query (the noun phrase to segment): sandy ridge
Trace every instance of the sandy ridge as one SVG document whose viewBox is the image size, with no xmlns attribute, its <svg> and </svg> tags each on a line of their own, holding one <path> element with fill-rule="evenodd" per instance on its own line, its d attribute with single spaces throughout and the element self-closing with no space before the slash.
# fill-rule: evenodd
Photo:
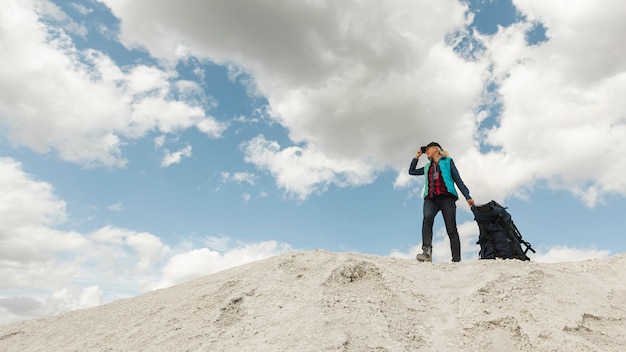
<svg viewBox="0 0 626 352">
<path fill-rule="evenodd" d="M 530 351 L 621 351 L 626 344 L 626 255 L 581 262 L 549 264 L 513 260 L 473 261 L 458 263 L 424 263 L 370 255 L 316 251 L 288 253 L 214 274 L 170 288 L 151 292 L 103 306 L 70 312 L 59 316 L 0 326 L 0 351 Z"/>
</svg>

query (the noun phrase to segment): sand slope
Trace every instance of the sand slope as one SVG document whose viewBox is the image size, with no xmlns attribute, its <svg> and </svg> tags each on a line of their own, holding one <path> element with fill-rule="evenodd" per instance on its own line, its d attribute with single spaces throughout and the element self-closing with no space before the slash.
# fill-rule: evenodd
<svg viewBox="0 0 626 352">
<path fill-rule="evenodd" d="M 551 264 L 506 260 L 453 263 L 425 263 L 368 255 L 318 251 L 285 254 L 218 273 L 176 286 L 98 307 L 76 311 L 53 317 L 0 326 L 0 351 L 569 351 L 623 351 L 626 345 L 626 255 L 592 261 Z"/>
</svg>

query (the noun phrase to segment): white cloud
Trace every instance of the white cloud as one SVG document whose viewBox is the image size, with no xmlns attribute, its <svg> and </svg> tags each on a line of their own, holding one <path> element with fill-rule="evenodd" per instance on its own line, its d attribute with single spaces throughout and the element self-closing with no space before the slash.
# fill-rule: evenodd
<svg viewBox="0 0 626 352">
<path fill-rule="evenodd" d="M 83 289 L 78 304 L 79 308 L 84 308 L 91 307 L 99 305 L 103 303 L 104 293 L 98 286 L 90 286 Z"/>
<path fill-rule="evenodd" d="M 0 211 L 3 215 L 0 224 L 0 228 L 6 231 L 25 226 L 40 225 L 52 225 L 65 221 L 65 203 L 54 195 L 53 187 L 49 184 L 44 182 L 39 182 L 22 170 L 22 165 L 14 159 L 6 157 L 0 157 Z"/>
<path fill-rule="evenodd" d="M 161 164 L 162 167 L 167 167 L 173 164 L 180 163 L 183 157 L 190 157 L 191 155 L 192 147 L 189 145 L 184 148 L 176 152 L 172 153 L 167 149 L 164 149 L 164 155 Z"/>
<path fill-rule="evenodd" d="M 298 199 L 303 200 L 312 193 L 325 191 L 328 186 L 332 184 L 342 187 L 353 185 L 360 185 L 367 184 L 373 181 L 372 169 L 368 163 L 351 160 L 341 160 L 331 159 L 314 148 L 289 147 L 281 150 L 277 142 L 266 140 L 262 134 L 242 146 L 245 154 L 245 160 L 250 163 L 254 163 L 257 167 L 269 171 L 275 178 L 278 187 L 285 189 L 288 194 L 292 195 Z"/>
<path fill-rule="evenodd" d="M 222 180 L 224 183 L 229 182 L 235 182 L 240 184 L 245 183 L 247 183 L 251 185 L 255 185 L 255 183 L 256 177 L 254 173 L 244 172 L 237 172 L 230 174 L 232 173 L 226 172 L 222 172 L 221 175 L 222 176 Z"/>
<path fill-rule="evenodd" d="M 124 206 L 123 202 L 118 202 L 116 203 L 111 205 L 107 208 L 111 211 L 119 212 L 124 210 Z"/>
<path fill-rule="evenodd" d="M 0 121 L 12 145 L 24 145 L 42 154 L 54 150 L 64 160 L 91 166 L 101 165 L 123 167 L 127 162 L 120 149 L 127 141 L 143 137 L 153 129 L 165 133 L 171 133 L 195 126 L 210 137 L 218 138 L 227 126 L 206 115 L 205 108 L 211 107 L 213 103 L 204 104 L 207 98 L 198 94 L 202 91 L 196 83 L 179 79 L 175 72 L 142 64 L 120 68 L 106 54 L 93 50 L 79 51 L 62 29 L 53 26 L 54 21 L 45 23 L 39 21 L 42 12 L 36 12 L 34 4 L 50 4 L 46 1 L 9 1 L 0 15 L 0 38 L 4 49 L 0 61 Z M 185 100 L 176 100 L 171 97 L 177 94 Z M 53 18 L 62 19 L 57 13 Z"/>
<path fill-rule="evenodd" d="M 205 247 L 211 250 L 214 250 L 220 252 L 226 252 L 231 248 L 232 244 L 232 239 L 226 236 L 220 236 L 218 237 L 212 236 L 205 238 L 199 247 Z M 193 247 L 198 247 L 197 245 Z"/>
<path fill-rule="evenodd" d="M 29 175 L 23 172 L 19 163 L 9 158 L 0 158 L 0 228 L 0 277 L 0 289 L 24 287 L 35 281 L 40 287 L 51 288 L 68 279 L 73 273 L 71 262 L 57 261 L 56 256 L 65 253 L 83 249 L 88 244 L 78 233 L 57 231 L 49 227 L 66 221 L 65 203 L 54 195 L 53 188 L 47 183 L 35 180 Z"/>
<path fill-rule="evenodd" d="M 255 176 L 253 173 L 243 172 L 237 172 L 232 175 L 233 180 L 239 183 L 243 183 L 244 182 L 254 186 L 255 183 Z"/>
<path fill-rule="evenodd" d="M 93 288 L 87 288 L 89 289 L 72 291 L 68 289 L 63 289 L 57 290 L 45 296 L 29 297 L 24 296 L 20 297 L 0 298 L 0 324 L 6 324 L 26 319 L 49 316 L 74 309 L 83 308 L 103 303 L 95 301 L 99 298 Z"/>
<path fill-rule="evenodd" d="M 155 56 L 177 60 L 176 49 L 183 41 L 189 53 L 233 66 L 233 62 L 252 76 L 257 93 L 268 99 L 270 115 L 289 130 L 291 141 L 303 147 L 285 145 L 281 154 L 270 144 L 265 145 L 270 153 L 296 164 L 293 168 L 281 167 L 278 160 L 257 166 L 271 170 L 279 185 L 300 199 L 313 192 L 324 190 L 328 184 L 356 185 L 371 182 L 376 172 L 388 166 L 401 167 L 419 144 L 436 137 L 445 129 L 448 141 L 457 141 L 463 148 L 472 146 L 473 127 L 471 110 L 483 85 L 485 63 L 464 61 L 444 41 L 448 33 L 462 29 L 469 21 L 465 5 L 451 0 L 438 2 L 436 7 L 429 3 L 406 1 L 375 3 L 348 1 L 327 4 L 295 1 L 287 3 L 246 4 L 247 11 L 239 11 L 237 2 L 220 4 L 180 1 L 174 15 L 167 1 L 125 3 L 103 0 L 122 21 L 122 37 L 127 45 L 147 47 Z M 305 171 L 301 157 L 287 155 L 296 152 L 319 163 L 296 178 L 292 169 Z M 344 177 L 355 174 L 355 165 L 367 167 L 358 174 L 370 173 L 367 177 Z M 238 23 L 224 20 L 235 14 Z M 248 146 L 260 143 L 257 137 Z"/>
<path fill-rule="evenodd" d="M 551 248 L 550 248 L 544 253 L 539 251 L 531 256 L 533 261 L 542 262 L 560 262 L 581 261 L 600 258 L 608 258 L 611 252 L 607 250 L 598 250 L 594 248 L 573 248 L 566 246 L 556 246 Z"/>
<path fill-rule="evenodd" d="M 18 296 L 7 298 L 0 297 L 0 305 L 7 314 L 0 316 L 0 324 L 21 319 L 54 314 L 68 307 L 77 308 L 79 304 L 68 297 L 72 295 L 66 287 L 71 286 L 72 279 L 79 273 L 80 256 L 85 252 L 89 252 L 91 245 L 85 237 L 73 231 L 67 232 L 56 230 L 52 227 L 63 223 L 66 219 L 65 202 L 56 196 L 50 184 L 35 179 L 23 171 L 21 165 L 11 158 L 0 158 L 0 219 L 0 244 L 0 291 L 5 292 L 30 292 L 32 296 Z M 41 292 L 51 292 L 45 296 Z M 80 294 L 80 290 L 76 290 L 76 295 Z"/>
<path fill-rule="evenodd" d="M 73 3 L 69 5 L 84 16 L 85 14 L 85 16 L 92 13 L 93 12 L 93 8 L 88 7 L 82 4 Z"/>
<path fill-rule="evenodd" d="M 197 121 L 195 125 L 200 131 L 204 133 L 208 136 L 212 138 L 217 138 L 221 137 L 221 134 L 225 131 L 229 124 L 220 122 L 213 118 L 204 118 L 198 121 Z"/>
<path fill-rule="evenodd" d="M 219 252 L 208 248 L 200 248 L 172 256 L 162 270 L 162 276 L 160 281 L 152 289 L 169 287 L 174 285 L 236 266 L 274 256 L 290 250 L 290 246 L 272 241 L 266 241 L 257 243 L 241 245 L 223 252 Z"/>
<path fill-rule="evenodd" d="M 331 3 L 297 1 L 268 4 L 246 4 L 247 11 L 240 11 L 238 2 L 223 4 L 180 1 L 174 14 L 169 1 L 143 1 L 124 2 L 103 0 L 122 21 L 122 38 L 127 45 L 145 47 L 156 56 L 176 61 L 176 49 L 183 43 L 187 53 L 230 65 L 252 75 L 257 93 L 268 99 L 270 116 L 287 128 L 295 146 L 275 146 L 269 141 L 263 147 L 270 159 L 256 165 L 270 170 L 280 186 L 301 199 L 335 181 L 335 176 L 351 172 L 352 163 L 368 161 L 370 177 L 387 166 L 403 171 L 418 145 L 436 139 L 452 152 L 474 194 L 485 199 L 524 195 L 539 183 L 569 191 L 591 207 L 608 194 L 626 195 L 626 182 L 622 176 L 626 161 L 620 159 L 591 168 L 581 168 L 581 162 L 597 155 L 622 155 L 626 150 L 622 136 L 626 133 L 625 107 L 622 98 L 626 93 L 626 47 L 621 45 L 626 9 L 610 0 L 593 1 L 513 1 L 527 20 L 499 30 L 495 36 L 476 36 L 486 49 L 474 62 L 457 56 L 444 39 L 454 32 L 465 32 L 471 17 L 465 4 L 457 1 L 421 2 L 410 1 L 374 2 L 346 1 Z M 478 130 L 487 115 L 478 107 L 495 96 L 484 91 L 490 83 L 497 83 L 496 99 L 502 104 L 502 114 L 492 129 Z M 295 170 L 305 170 L 296 152 L 341 161 L 340 165 L 323 162 L 302 180 L 283 164 L 292 162 Z M 539 22 L 547 29 L 547 41 L 538 45 L 528 45 L 525 34 Z M 497 147 L 490 152 L 478 152 L 481 144 Z M 397 178 L 396 187 L 409 185 L 408 178 Z M 359 185 L 363 178 L 344 180 Z M 229 21 L 235 15 L 239 21 Z"/>
<path fill-rule="evenodd" d="M 612 162 L 596 164 L 592 167 L 582 167 L 583 163 L 600 155 L 619 155 L 626 152 L 626 144 L 623 137 L 626 132 L 626 106 L 621 98 L 626 92 L 626 47 L 614 44 L 621 41 L 626 25 L 622 19 L 626 14 L 626 6 L 615 6 L 613 1 L 581 2 L 548 2 L 534 1 L 515 1 L 523 13 L 545 25 L 549 40 L 537 46 L 529 46 L 524 44 L 524 32 L 528 29 L 528 25 L 518 25 L 503 29 L 485 41 L 490 58 L 494 64 L 494 77 L 500 86 L 499 93 L 503 108 L 500 124 L 487 133 L 486 142 L 499 147 L 500 151 L 485 158 L 477 155 L 471 159 L 480 169 L 496 164 L 494 178 L 507 181 L 501 193 L 511 194 L 519 187 L 528 186 L 540 179 L 547 180 L 551 188 L 569 191 L 591 207 L 610 194 L 626 195 L 626 182 L 621 174 L 626 167 L 626 161 L 616 157 Z"/>
<path fill-rule="evenodd" d="M 146 273 L 151 274 L 149 271 L 154 269 L 157 264 L 170 252 L 170 248 L 166 245 L 157 237 L 149 233 L 143 232 L 138 232 L 126 229 L 109 226 L 105 226 L 87 235 L 91 243 L 90 250 L 94 251 L 85 255 L 83 259 L 86 264 L 99 266 L 103 273 L 125 273 L 125 275 Z M 133 272 L 129 272 L 129 268 L 134 268 Z"/>
<path fill-rule="evenodd" d="M 166 140 L 166 136 L 165 135 L 161 135 L 154 138 L 154 148 L 157 149 L 161 149 L 164 145 Z"/>
<path fill-rule="evenodd" d="M 136 266 L 136 270 L 139 272 L 144 272 L 155 267 L 165 256 L 169 251 L 168 246 L 164 245 L 159 238 L 149 233 L 141 232 L 143 233 L 137 233 L 127 237 L 126 244 L 134 250 L 139 260 Z"/>
</svg>

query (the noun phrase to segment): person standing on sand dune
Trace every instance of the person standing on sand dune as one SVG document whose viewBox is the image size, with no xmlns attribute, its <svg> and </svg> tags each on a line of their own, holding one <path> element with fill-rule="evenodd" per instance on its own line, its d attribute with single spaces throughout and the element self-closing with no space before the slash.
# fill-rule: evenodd
<svg viewBox="0 0 626 352">
<path fill-rule="evenodd" d="M 461 250 L 456 221 L 456 202 L 458 195 L 455 188 L 456 184 L 470 207 L 474 206 L 474 202 L 455 165 L 448 152 L 444 150 L 437 142 L 431 142 L 426 146 L 420 148 L 410 164 L 409 175 L 425 175 L 422 233 L 422 245 L 423 253 L 417 254 L 416 259 L 421 262 L 432 262 L 432 243 L 434 219 L 438 212 L 442 213 L 451 248 L 453 262 L 461 262 Z M 422 154 L 426 154 L 430 162 L 417 170 L 418 160 Z"/>
</svg>

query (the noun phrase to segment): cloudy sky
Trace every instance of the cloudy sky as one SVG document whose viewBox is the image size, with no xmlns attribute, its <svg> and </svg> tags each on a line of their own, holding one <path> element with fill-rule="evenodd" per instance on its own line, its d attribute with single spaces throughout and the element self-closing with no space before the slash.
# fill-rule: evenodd
<svg viewBox="0 0 626 352">
<path fill-rule="evenodd" d="M 435 140 L 450 152 L 477 204 L 495 200 L 507 206 L 524 237 L 537 251 L 530 259 L 545 262 L 584 260 L 626 252 L 622 220 L 626 202 L 626 2 L 619 0 L 443 0 L 335 1 L 313 0 L 132 0 L 0 0 L 0 289 L 0 324 L 97 305 L 164 287 L 286 251 L 319 249 L 357 252 L 412 259 L 421 246 L 422 178 L 408 176 L 407 169 L 418 147 Z M 457 202 L 464 261 L 477 260 L 477 228 L 466 202 Z M 450 261 L 450 252 L 440 216 L 435 223 L 434 261 Z"/>
</svg>

